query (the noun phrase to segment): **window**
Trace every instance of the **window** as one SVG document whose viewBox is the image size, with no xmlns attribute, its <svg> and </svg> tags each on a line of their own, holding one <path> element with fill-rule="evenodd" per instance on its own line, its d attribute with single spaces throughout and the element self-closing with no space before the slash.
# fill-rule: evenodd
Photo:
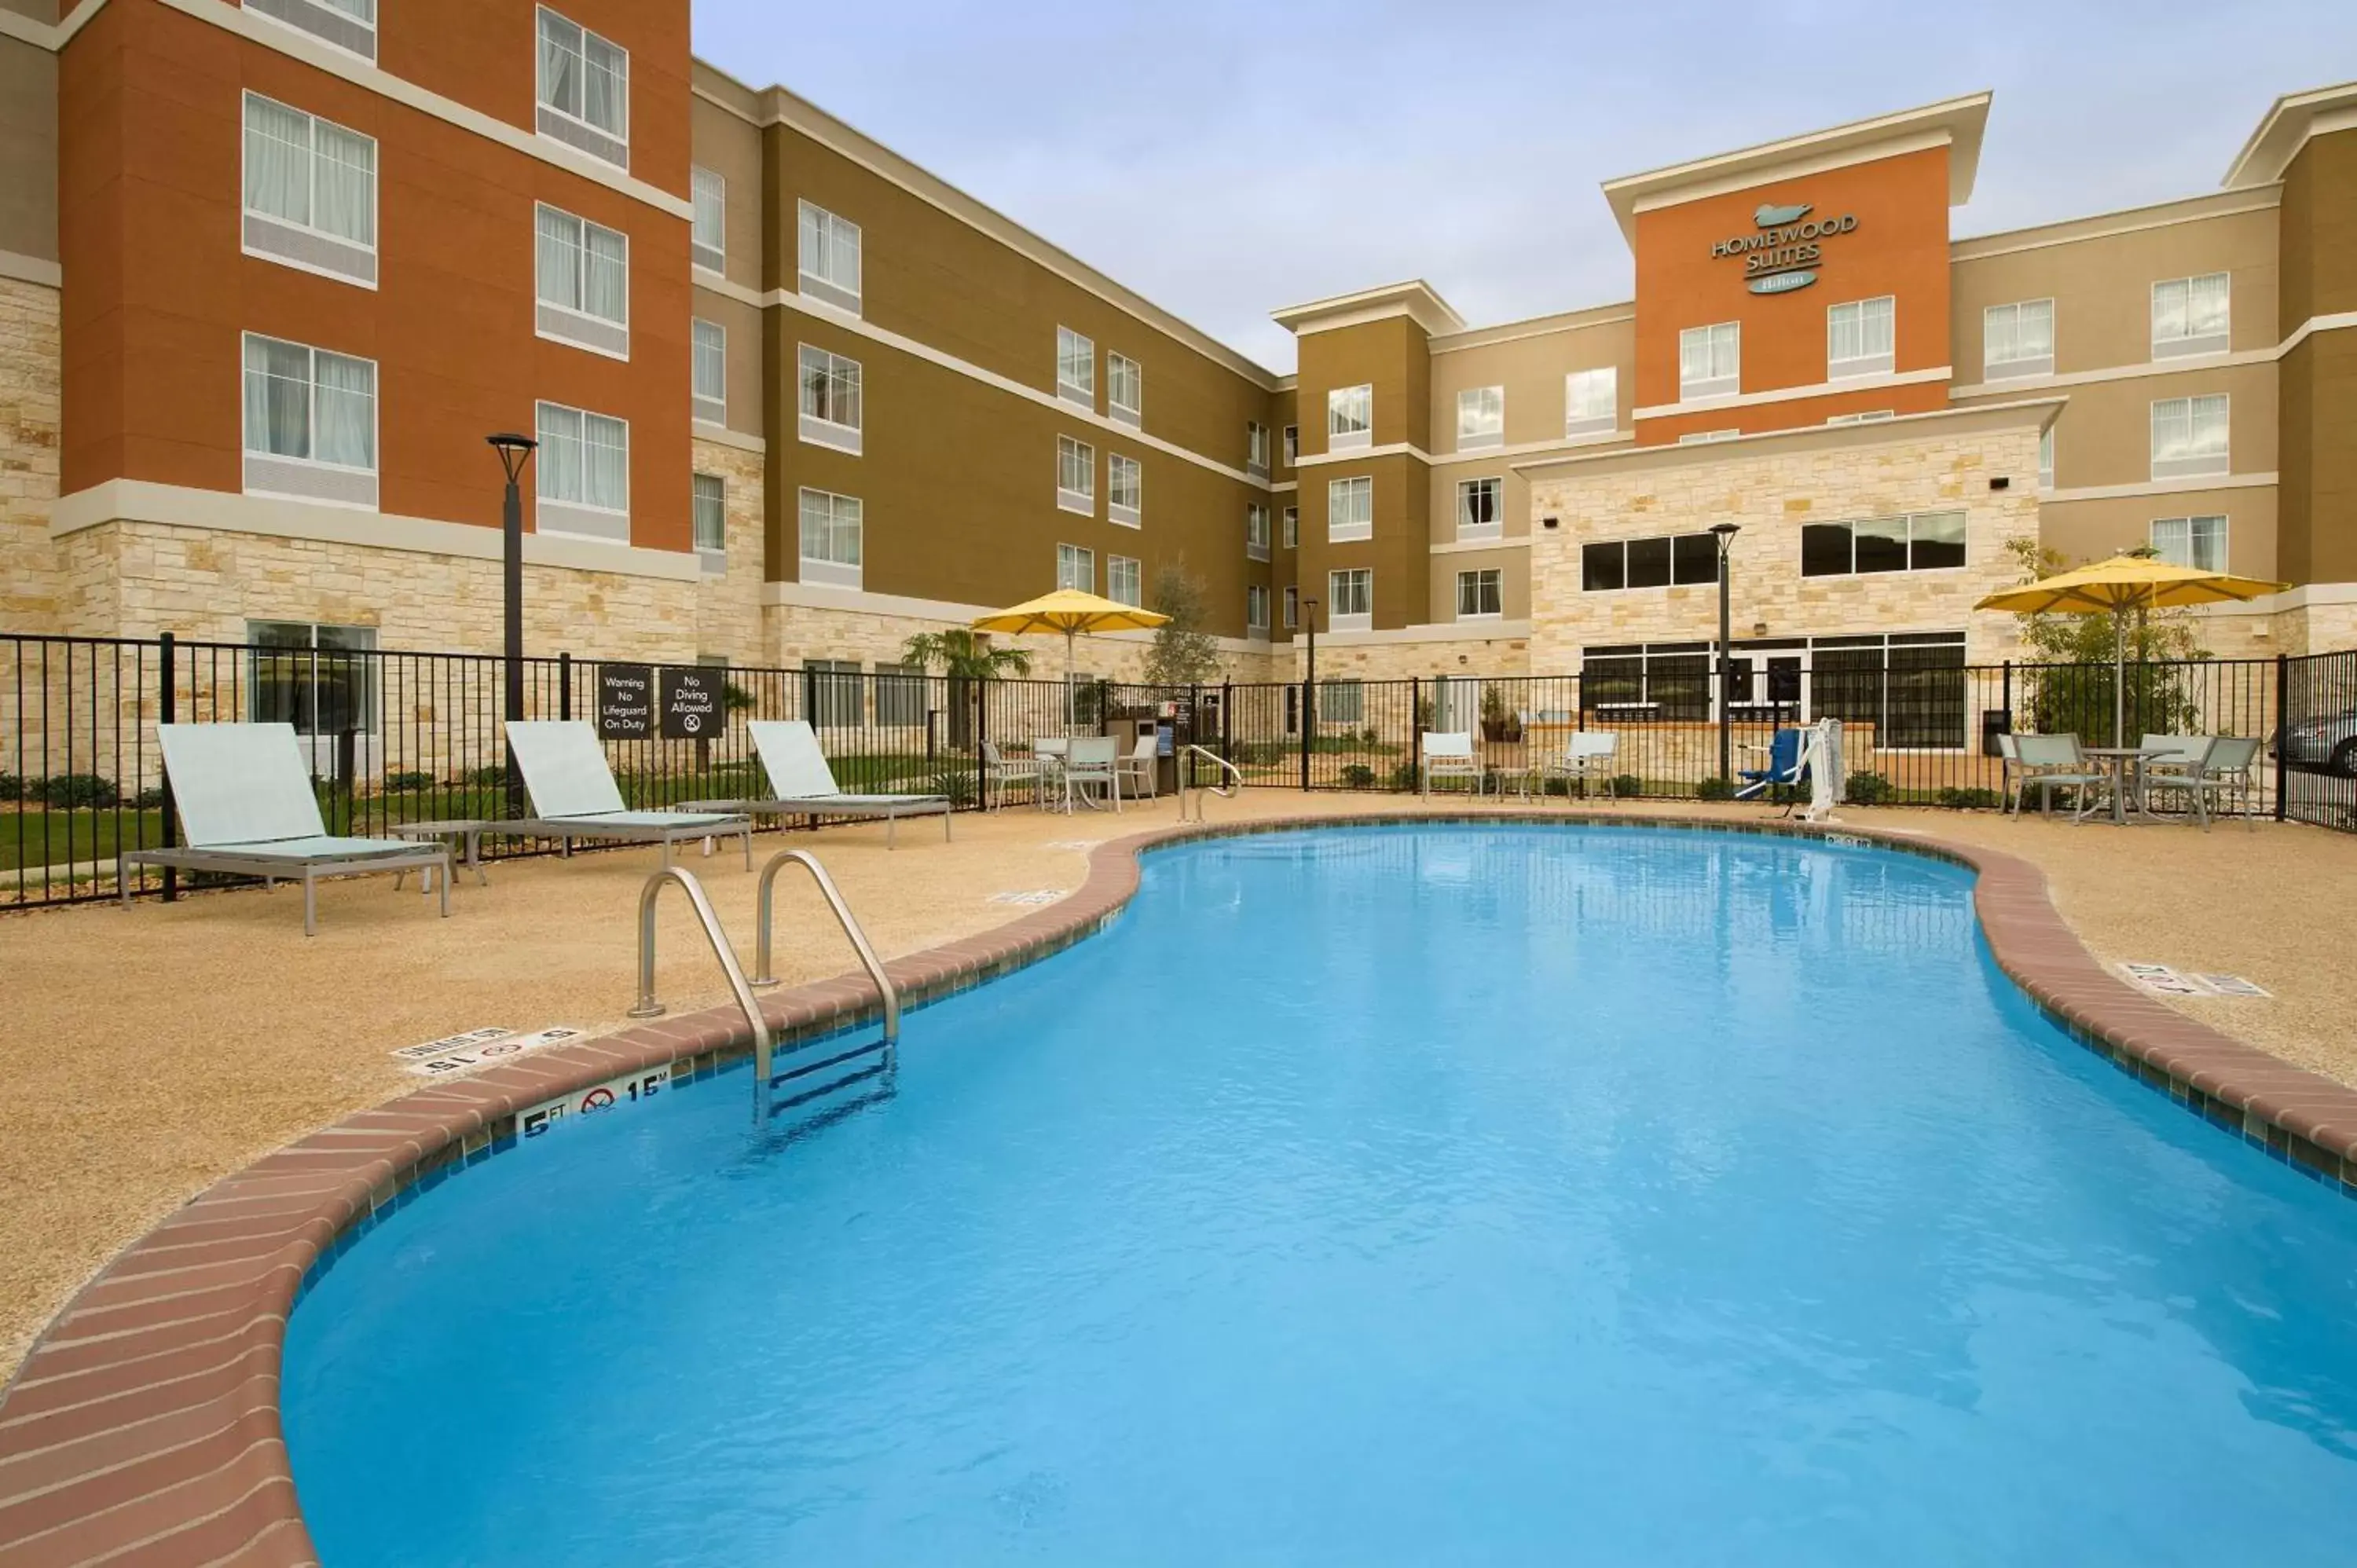
<svg viewBox="0 0 2357 1568">
<path fill-rule="evenodd" d="M 1297 506 L 1286 506 L 1282 512 L 1282 546 L 1288 551 L 1298 548 L 1298 528 L 1299 510 Z"/>
<path fill-rule="evenodd" d="M 701 166 L 691 169 L 692 208 L 691 257 L 694 264 L 716 273 L 724 270 L 726 252 L 726 178 L 718 173 Z"/>
<path fill-rule="evenodd" d="M 248 333 L 243 339 L 243 487 L 246 491 L 372 508 L 376 503 L 376 362 Z"/>
<path fill-rule="evenodd" d="M 865 683 L 858 660 L 805 660 L 806 705 L 812 723 L 819 727 L 851 728 L 862 725 L 865 706 Z"/>
<path fill-rule="evenodd" d="M 1108 556 L 1106 597 L 1116 603 L 1133 607 L 1142 607 L 1142 564 L 1137 558 L 1117 555 Z"/>
<path fill-rule="evenodd" d="M 371 736 L 378 729 L 379 660 L 373 657 L 378 637 L 373 628 L 257 620 L 248 622 L 249 671 L 247 716 L 250 723 L 288 723 L 299 735 L 332 736 L 349 729 Z"/>
<path fill-rule="evenodd" d="M 1107 406 L 1110 416 L 1117 422 L 1135 427 L 1142 427 L 1142 392 L 1143 371 L 1141 362 L 1110 350 L 1107 355 Z"/>
<path fill-rule="evenodd" d="M 1372 445 L 1372 384 L 1329 390 L 1328 394 L 1329 418 L 1327 448 L 1329 452 L 1365 448 Z"/>
<path fill-rule="evenodd" d="M 809 344 L 801 344 L 798 352 L 799 412 L 797 431 L 802 441 L 856 455 L 863 451 L 862 370 L 859 362 Z"/>
<path fill-rule="evenodd" d="M 1328 540 L 1331 542 L 1370 539 L 1372 532 L 1372 481 L 1371 476 L 1330 480 L 1328 489 Z"/>
<path fill-rule="evenodd" d="M 1710 711 L 1711 663 L 1710 644 L 1693 642 L 1584 649 L 1579 693 L 1602 715 L 1667 719 L 1690 722 L 1708 717 Z"/>
<path fill-rule="evenodd" d="M 544 7 L 539 10 L 538 131 L 627 169 L 629 130 L 629 56 L 620 47 Z"/>
<path fill-rule="evenodd" d="M 1826 424 L 1835 426 L 1882 422 L 1895 418 L 1895 410 L 1875 410 L 1831 415 L 1826 419 Z"/>
<path fill-rule="evenodd" d="M 1252 584 L 1247 585 L 1246 624 L 1248 632 L 1265 637 L 1269 629 L 1270 589 L 1265 585 Z"/>
<path fill-rule="evenodd" d="M 1247 472 L 1256 477 L 1266 478 L 1269 472 L 1269 433 L 1266 427 L 1255 422 L 1247 422 Z"/>
<path fill-rule="evenodd" d="M 1677 444 L 1682 445 L 1706 444 L 1738 439 L 1741 434 L 1739 429 L 1729 428 L 1689 433 L 1679 435 Z"/>
<path fill-rule="evenodd" d="M 1460 450 L 1481 449 L 1503 444 L 1503 388 L 1497 386 L 1461 390 L 1458 395 L 1458 421 L 1457 447 Z"/>
<path fill-rule="evenodd" d="M 1270 559 L 1269 510 L 1265 504 L 1254 502 L 1246 504 L 1246 553 L 1249 560 L 1265 562 Z"/>
<path fill-rule="evenodd" d="M 1674 535 L 1590 542 L 1582 547 L 1583 591 L 1594 592 L 1713 584 L 1718 577 L 1718 548 L 1716 537 L 1705 531 Z"/>
<path fill-rule="evenodd" d="M 1457 575 L 1457 615 L 1458 619 L 1497 618 L 1502 615 L 1501 570 L 1491 568 L 1460 572 Z"/>
<path fill-rule="evenodd" d="M 1283 612 L 1285 628 L 1289 630 L 1297 629 L 1299 619 L 1299 595 L 1297 586 L 1287 585 L 1283 592 Z"/>
<path fill-rule="evenodd" d="M 1680 401 L 1737 394 L 1739 391 L 1740 328 L 1738 322 L 1687 328 L 1680 333 Z"/>
<path fill-rule="evenodd" d="M 1057 329 L 1056 392 L 1059 397 L 1093 411 L 1095 404 L 1095 360 L 1093 339 L 1060 326 Z"/>
<path fill-rule="evenodd" d="M 2220 273 L 2154 283 L 2151 289 L 2152 355 L 2158 359 L 2226 351 L 2230 345 L 2231 285 L 2229 274 Z"/>
<path fill-rule="evenodd" d="M 1805 524 L 1802 531 L 1802 574 L 1804 577 L 1958 568 L 1965 564 L 1966 513 L 1961 511 L 1941 511 L 1842 523 Z"/>
<path fill-rule="evenodd" d="M 1608 366 L 1571 372 L 1566 377 L 1566 418 L 1564 434 L 1567 436 L 1611 432 L 1618 427 L 1617 367 Z"/>
<path fill-rule="evenodd" d="M 2052 489 L 2055 486 L 2054 453 L 2055 449 L 2055 426 L 2050 423 L 2041 433 L 2039 457 L 2039 484 L 2042 489 Z"/>
<path fill-rule="evenodd" d="M 695 419 L 716 424 L 726 423 L 726 349 L 725 329 L 717 324 L 697 318 L 692 322 L 693 413 Z"/>
<path fill-rule="evenodd" d="M 2220 514 L 2153 520 L 2150 525 L 2149 542 L 2163 561 L 2175 565 L 2222 573 L 2226 570 L 2227 518 Z"/>
<path fill-rule="evenodd" d="M 1827 312 L 1827 379 L 1838 379 L 1890 372 L 1894 367 L 1895 296 L 1887 295 L 1830 306 Z"/>
<path fill-rule="evenodd" d="M 718 567 L 722 563 L 712 558 L 725 555 L 726 542 L 726 487 L 723 477 L 698 473 L 692 475 L 692 518 L 694 548 L 706 558 L 706 568 Z"/>
<path fill-rule="evenodd" d="M 629 540 L 629 426 L 623 420 L 544 401 L 537 405 L 537 531 L 581 534 L 621 542 Z"/>
<path fill-rule="evenodd" d="M 1131 527 L 1142 526 L 1142 463 L 1137 459 L 1121 454 L 1108 453 L 1108 495 L 1107 516 L 1112 522 Z"/>
<path fill-rule="evenodd" d="M 1984 378 L 1989 380 L 2053 373 L 2054 366 L 2054 300 L 2049 298 L 1986 307 L 1984 313 Z"/>
<path fill-rule="evenodd" d="M 861 231 L 859 226 L 805 200 L 798 203 L 798 267 L 800 293 L 856 314 L 861 309 Z"/>
<path fill-rule="evenodd" d="M 859 499 L 803 487 L 799 493 L 800 574 L 801 582 L 858 588 L 863 583 L 864 542 L 864 507 Z"/>
<path fill-rule="evenodd" d="M 1364 723 L 1363 683 L 1357 680 L 1341 680 L 1319 683 L 1315 714 L 1320 722 L 1354 726 Z"/>
<path fill-rule="evenodd" d="M 629 241 L 624 234 L 544 204 L 537 207 L 537 335 L 617 358 L 629 358 Z"/>
<path fill-rule="evenodd" d="M 245 11 L 263 16 L 332 44 L 373 63 L 376 58 L 375 0 L 245 0 Z"/>
<path fill-rule="evenodd" d="M 2151 404 L 2151 477 L 2154 480 L 2227 474 L 2230 470 L 2229 436 L 2229 397 L 2222 394 L 2158 400 Z"/>
<path fill-rule="evenodd" d="M 920 665 L 877 662 L 875 667 L 874 688 L 876 721 L 879 726 L 915 729 L 926 724 L 928 687 L 925 669 Z"/>
<path fill-rule="evenodd" d="M 377 283 L 375 140 L 250 91 L 244 96 L 242 248 L 247 253 L 371 287 Z"/>
<path fill-rule="evenodd" d="M 1089 549 L 1074 545 L 1060 543 L 1057 548 L 1057 588 L 1093 593 L 1094 587 L 1093 553 Z"/>
<path fill-rule="evenodd" d="M 1283 427 L 1281 443 L 1282 461 L 1284 466 L 1289 468 L 1298 466 L 1298 425 L 1289 424 Z"/>
<path fill-rule="evenodd" d="M 1372 570 L 1367 567 L 1330 571 L 1329 575 L 1329 626 L 1334 631 L 1368 630 L 1372 624 Z"/>
<path fill-rule="evenodd" d="M 1458 489 L 1457 538 L 1460 541 L 1500 538 L 1502 531 L 1501 479 L 1491 478 L 1459 482 Z"/>
<path fill-rule="evenodd" d="M 1061 509 L 1094 516 L 1094 499 L 1095 456 L 1092 446 L 1064 436 L 1059 436 L 1057 457 L 1057 504 Z"/>
</svg>

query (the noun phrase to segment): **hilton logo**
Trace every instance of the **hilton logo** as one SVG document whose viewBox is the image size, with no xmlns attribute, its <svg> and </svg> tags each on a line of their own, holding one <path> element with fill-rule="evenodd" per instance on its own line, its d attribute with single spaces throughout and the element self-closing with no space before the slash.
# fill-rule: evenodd
<svg viewBox="0 0 2357 1568">
<path fill-rule="evenodd" d="M 1754 210 L 1755 232 L 1721 241 L 1713 246 L 1713 258 L 1744 257 L 1748 289 L 1757 295 L 1775 295 L 1805 287 L 1816 281 L 1815 268 L 1823 257 L 1822 241 L 1856 231 L 1859 220 L 1853 215 L 1810 220 L 1813 205 L 1760 203 Z"/>
</svg>

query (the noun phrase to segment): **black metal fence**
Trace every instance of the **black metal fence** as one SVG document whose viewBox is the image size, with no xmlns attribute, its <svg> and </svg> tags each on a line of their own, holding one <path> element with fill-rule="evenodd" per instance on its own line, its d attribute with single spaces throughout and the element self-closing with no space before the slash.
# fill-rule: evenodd
<svg viewBox="0 0 2357 1568">
<path fill-rule="evenodd" d="M 2357 653 L 2130 665 L 1964 666 L 1953 646 L 1846 660 L 1827 654 L 1737 665 L 1723 724 L 1710 658 L 1593 659 L 1580 675 L 1208 685 L 1171 691 L 1108 682 L 985 681 L 832 666 L 659 670 L 561 656 L 526 660 L 522 717 L 610 720 L 617 682 L 636 674 L 657 712 L 640 714 L 645 735 L 607 742 L 626 800 L 640 807 L 768 793 L 746 722 L 801 718 L 813 724 L 844 790 L 942 792 L 967 810 L 983 802 L 992 750 L 1017 759 L 1039 739 L 1071 732 L 1134 737 L 1158 725 L 1234 762 L 1251 786 L 1405 792 L 1417 788 L 1426 733 L 1468 734 L 1493 788 L 1565 790 L 1544 768 L 1581 734 L 1611 736 L 1610 773 L 1623 796 L 1686 798 L 1721 791 L 1726 774 L 1760 766 L 1778 731 L 1831 715 L 1845 721 L 1852 800 L 1955 806 L 1996 805 L 2004 783 L 1994 736 L 2001 731 L 2077 734 L 2090 746 L 2187 732 L 2266 737 L 2258 806 L 2274 816 L 2357 832 Z M 116 849 L 171 843 L 176 830 L 155 735 L 159 722 L 283 721 L 296 728 L 330 832 L 374 835 L 398 823 L 511 815 L 502 735 L 506 669 L 497 656 L 0 635 L 0 908 L 110 895 Z M 662 734 L 663 695 L 673 683 L 701 687 L 709 703 L 694 734 Z M 539 854 L 546 845 L 502 839 L 485 846 L 495 854 Z"/>
</svg>

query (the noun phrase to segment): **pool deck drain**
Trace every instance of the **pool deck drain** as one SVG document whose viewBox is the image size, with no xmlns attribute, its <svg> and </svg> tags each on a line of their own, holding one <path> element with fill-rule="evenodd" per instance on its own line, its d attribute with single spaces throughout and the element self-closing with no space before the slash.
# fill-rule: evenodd
<svg viewBox="0 0 2357 1568">
<path fill-rule="evenodd" d="M 600 1038 L 564 1042 L 345 1117 L 216 1183 L 115 1258 L 52 1321 L 0 1400 L 0 1563 L 28 1567 L 111 1561 L 291 1566 L 317 1562 L 296 1498 L 278 1418 L 278 1376 L 286 1317 L 302 1288 L 376 1219 L 458 1171 L 518 1146 L 522 1120 L 611 1086 L 707 1073 L 747 1048 L 743 1020 L 720 1008 L 657 1020 Z M 2077 1039 L 2205 1119 L 2309 1176 L 2357 1197 L 2357 1092 L 2230 1038 L 2134 987 L 2090 954 L 2051 904 L 2042 874 L 2015 854 L 1925 834 L 1844 826 L 1841 834 L 1975 868 L 1974 905 L 1996 961 Z M 1081 888 L 996 929 L 891 961 L 887 972 L 912 1006 L 940 999 L 1068 948 L 1112 921 L 1139 886 L 1138 854 L 1159 844 L 1267 832 L 1440 822 L 1517 822 L 1820 836 L 1806 824 L 1555 811 L 1388 812 L 1242 821 L 1155 830 L 1096 845 Z M 865 1021 L 880 1004 L 865 978 L 845 974 L 770 994 L 762 1009 L 782 1038 L 806 1040 Z"/>
</svg>

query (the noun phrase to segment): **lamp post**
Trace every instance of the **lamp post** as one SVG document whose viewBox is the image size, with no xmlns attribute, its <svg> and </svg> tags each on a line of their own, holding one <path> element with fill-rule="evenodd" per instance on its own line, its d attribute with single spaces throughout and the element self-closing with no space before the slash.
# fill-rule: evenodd
<svg viewBox="0 0 2357 1568">
<path fill-rule="evenodd" d="M 1731 687 L 1731 545 L 1740 526 L 1724 521 L 1708 530 L 1717 540 L 1719 608 L 1717 673 L 1718 739 L 1718 778 L 1732 782 L 1729 697 Z"/>
<path fill-rule="evenodd" d="M 504 713 L 508 719 L 521 718 L 524 711 L 522 516 L 520 478 L 537 445 L 535 439 L 511 432 L 490 435 L 486 442 L 497 451 L 506 480 L 503 499 Z M 521 773 L 510 748 L 507 786 L 507 811 L 511 816 L 522 816 L 524 809 Z"/>
<path fill-rule="evenodd" d="M 1307 634 L 1307 661 L 1301 698 L 1302 743 L 1301 758 L 1301 787 L 1306 791 L 1309 787 L 1312 752 L 1314 748 L 1316 623 L 1319 601 L 1312 596 L 1301 600 Z"/>
</svg>

